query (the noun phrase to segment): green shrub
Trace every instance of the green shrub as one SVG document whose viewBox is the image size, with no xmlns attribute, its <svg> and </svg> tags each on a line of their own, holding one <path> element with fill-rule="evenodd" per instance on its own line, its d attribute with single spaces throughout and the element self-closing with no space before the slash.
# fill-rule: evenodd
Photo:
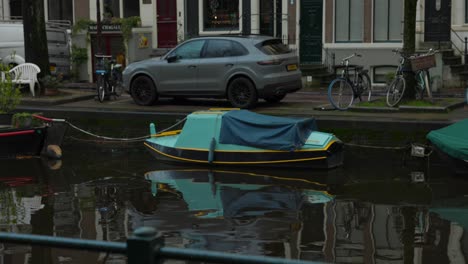
<svg viewBox="0 0 468 264">
<path fill-rule="evenodd" d="M 20 112 L 22 113 L 15 113 L 12 118 L 12 126 L 17 128 L 36 127 L 42 126 L 44 124 L 42 120 L 35 118 L 34 118 L 32 113 L 24 112 Z"/>
<path fill-rule="evenodd" d="M 4 66 L 0 66 L 0 72 L 4 73 L 5 78 L 2 80 L 0 80 L 0 113 L 9 113 L 13 111 L 20 102 L 22 96 L 18 86 L 12 82 L 12 78 L 10 74 L 8 74 L 8 67 Z"/>
</svg>

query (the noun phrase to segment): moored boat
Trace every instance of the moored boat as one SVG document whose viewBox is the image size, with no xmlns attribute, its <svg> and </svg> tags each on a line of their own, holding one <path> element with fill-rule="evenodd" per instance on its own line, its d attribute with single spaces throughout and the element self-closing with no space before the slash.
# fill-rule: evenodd
<svg viewBox="0 0 468 264">
<path fill-rule="evenodd" d="M 145 141 L 145 145 L 158 160 L 192 164 L 209 165 L 234 166 L 290 167 L 301 168 L 319 168 L 324 169 L 333 168 L 343 164 L 343 143 L 333 134 L 317 131 L 314 118 L 294 118 L 278 117 L 259 114 L 245 110 L 232 110 L 214 109 L 206 111 L 198 111 L 188 115 L 182 129 L 157 133 L 152 123 L 150 127 L 151 137 Z"/>
<path fill-rule="evenodd" d="M 35 126 L 27 127 L 0 126 L 0 159 L 9 159 L 33 157 L 37 157 L 45 153 L 52 155 L 56 155 L 54 158 L 60 158 L 57 155 L 61 155 L 61 150 L 57 151 L 56 150 L 61 143 L 66 127 L 51 123 L 55 120 L 36 115 L 34 117 L 45 121 L 43 124 Z M 49 148 L 49 146 L 56 146 L 56 148 Z M 51 152 L 57 152 L 55 153 L 49 153 Z"/>
<path fill-rule="evenodd" d="M 427 139 L 429 140 L 436 151 L 441 157 L 444 160 L 448 163 L 449 167 L 453 168 L 456 174 L 468 174 L 468 119 L 464 119 L 448 126 L 432 131 L 427 135 Z"/>
</svg>

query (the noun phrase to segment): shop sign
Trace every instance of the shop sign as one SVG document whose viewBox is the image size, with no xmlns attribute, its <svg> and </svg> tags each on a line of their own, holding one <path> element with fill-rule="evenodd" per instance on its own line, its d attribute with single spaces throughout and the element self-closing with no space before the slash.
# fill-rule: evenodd
<svg viewBox="0 0 468 264">
<path fill-rule="evenodd" d="M 121 24 L 101 24 L 101 32 L 121 32 Z M 97 32 L 97 25 L 95 24 L 90 24 L 88 30 L 90 32 Z"/>
</svg>

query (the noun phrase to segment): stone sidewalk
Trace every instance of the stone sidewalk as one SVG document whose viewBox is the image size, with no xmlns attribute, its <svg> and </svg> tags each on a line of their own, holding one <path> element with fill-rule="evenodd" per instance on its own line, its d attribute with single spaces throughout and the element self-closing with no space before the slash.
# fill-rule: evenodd
<svg viewBox="0 0 468 264">
<path fill-rule="evenodd" d="M 443 93 L 435 94 L 435 98 L 452 98 L 456 105 L 453 109 L 424 109 L 418 108 L 418 111 L 407 110 L 403 111 L 396 108 L 371 108 L 359 107 L 350 109 L 346 111 L 338 111 L 331 108 L 328 101 L 325 88 L 307 88 L 289 95 L 281 102 L 276 104 L 269 104 L 261 100 L 253 111 L 264 114 L 290 116 L 313 117 L 319 120 L 344 120 L 348 121 L 353 120 L 367 122 L 371 121 L 388 122 L 434 122 L 443 124 L 452 123 L 468 117 L 468 107 L 464 98 L 464 89 L 454 89 Z M 68 113 L 107 113 L 111 114 L 122 113 L 129 115 L 144 115 L 149 116 L 153 115 L 170 114 L 185 115 L 194 111 L 212 108 L 231 108 L 230 104 L 226 100 L 218 99 L 189 99 L 181 101 L 175 101 L 170 98 L 160 98 L 154 106 L 139 106 L 135 104 L 129 95 L 124 93 L 121 97 L 101 103 L 95 99 L 95 92 L 92 88 L 93 84 L 81 84 L 62 89 L 62 94 L 54 97 L 42 96 L 34 98 L 29 96 L 24 97 L 18 109 L 20 111 L 42 111 Z M 378 90 L 373 93 L 373 98 L 379 98 L 384 96 L 384 91 Z"/>
</svg>

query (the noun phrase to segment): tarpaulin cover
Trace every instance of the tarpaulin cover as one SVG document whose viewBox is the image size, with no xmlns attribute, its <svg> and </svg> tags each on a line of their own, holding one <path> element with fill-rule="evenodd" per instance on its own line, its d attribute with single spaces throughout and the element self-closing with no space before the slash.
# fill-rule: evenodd
<svg viewBox="0 0 468 264">
<path fill-rule="evenodd" d="M 443 128 L 436 130 L 432 131 L 427 135 L 427 139 L 429 140 L 442 151 L 451 156 L 463 160 L 468 160 L 468 118 Z"/>
<path fill-rule="evenodd" d="M 223 144 L 234 144 L 266 149 L 273 150 L 293 150 L 300 149 L 305 143 L 312 131 L 316 130 L 316 126 L 315 119 L 311 118 L 301 119 L 278 117 L 259 114 L 245 110 L 230 111 L 223 115 L 222 120 L 219 142 Z"/>
</svg>

